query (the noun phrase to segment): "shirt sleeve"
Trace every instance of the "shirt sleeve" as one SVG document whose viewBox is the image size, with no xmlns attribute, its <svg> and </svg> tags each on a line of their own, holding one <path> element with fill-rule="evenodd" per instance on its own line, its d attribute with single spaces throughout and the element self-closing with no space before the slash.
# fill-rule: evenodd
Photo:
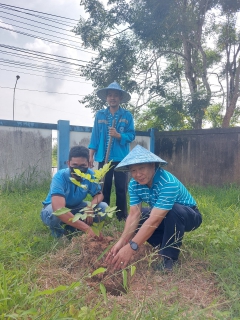
<svg viewBox="0 0 240 320">
<path fill-rule="evenodd" d="M 65 197 L 65 184 L 63 180 L 61 175 L 58 173 L 56 173 L 52 179 L 52 180 L 50 188 L 50 192 L 51 196 L 55 195 L 59 195 Z"/>
<path fill-rule="evenodd" d="M 88 148 L 91 149 L 97 150 L 98 149 L 99 139 L 99 129 L 98 120 L 99 116 L 97 113 L 94 121 L 94 126 L 93 126 L 90 140 L 90 144 L 89 144 Z"/>
</svg>

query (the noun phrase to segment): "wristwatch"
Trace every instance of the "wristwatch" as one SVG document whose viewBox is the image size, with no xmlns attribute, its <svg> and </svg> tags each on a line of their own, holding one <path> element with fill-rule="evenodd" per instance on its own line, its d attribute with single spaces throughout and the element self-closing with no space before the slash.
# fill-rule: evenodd
<svg viewBox="0 0 240 320">
<path fill-rule="evenodd" d="M 138 244 L 135 242 L 131 240 L 129 241 L 130 247 L 133 249 L 131 250 L 137 251 L 138 249 Z"/>
</svg>

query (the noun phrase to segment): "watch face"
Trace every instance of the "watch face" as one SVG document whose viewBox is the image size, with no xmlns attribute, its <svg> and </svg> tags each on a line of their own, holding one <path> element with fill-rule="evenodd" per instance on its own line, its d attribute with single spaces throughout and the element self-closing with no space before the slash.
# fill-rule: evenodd
<svg viewBox="0 0 240 320">
<path fill-rule="evenodd" d="M 138 248 L 138 244 L 132 241 L 131 240 L 130 245 L 133 250 L 137 250 Z"/>
</svg>

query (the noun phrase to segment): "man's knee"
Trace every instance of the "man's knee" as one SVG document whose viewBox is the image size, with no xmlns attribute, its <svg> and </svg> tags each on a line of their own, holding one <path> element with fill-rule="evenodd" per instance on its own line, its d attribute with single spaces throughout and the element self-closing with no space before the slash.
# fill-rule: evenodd
<svg viewBox="0 0 240 320">
<path fill-rule="evenodd" d="M 51 228 L 58 228 L 61 224 L 61 220 L 56 216 L 53 213 L 51 205 L 50 205 L 43 209 L 42 210 L 40 215 L 41 217 L 41 219 L 45 225 L 49 226 Z"/>
</svg>

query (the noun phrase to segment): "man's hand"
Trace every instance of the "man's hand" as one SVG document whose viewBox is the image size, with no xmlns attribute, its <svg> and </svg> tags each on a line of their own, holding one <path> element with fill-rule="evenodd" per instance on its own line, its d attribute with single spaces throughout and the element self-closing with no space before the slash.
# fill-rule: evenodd
<svg viewBox="0 0 240 320">
<path fill-rule="evenodd" d="M 110 127 L 109 130 L 109 135 L 115 138 L 120 139 L 121 139 L 121 137 L 120 133 L 118 133 L 114 127 Z"/>
<path fill-rule="evenodd" d="M 113 270 L 117 270 L 124 269 L 128 264 L 132 257 L 134 253 L 129 244 L 126 245 L 120 249 L 116 255 L 113 255 L 111 261 L 109 261 Z"/>
<path fill-rule="evenodd" d="M 90 156 L 89 159 L 89 167 L 92 168 L 94 167 L 94 161 L 93 157 Z"/>
<path fill-rule="evenodd" d="M 106 258 L 106 262 L 110 264 L 111 264 L 112 260 L 123 246 L 123 245 L 120 240 L 111 248 L 111 249 L 108 254 Z"/>
</svg>

